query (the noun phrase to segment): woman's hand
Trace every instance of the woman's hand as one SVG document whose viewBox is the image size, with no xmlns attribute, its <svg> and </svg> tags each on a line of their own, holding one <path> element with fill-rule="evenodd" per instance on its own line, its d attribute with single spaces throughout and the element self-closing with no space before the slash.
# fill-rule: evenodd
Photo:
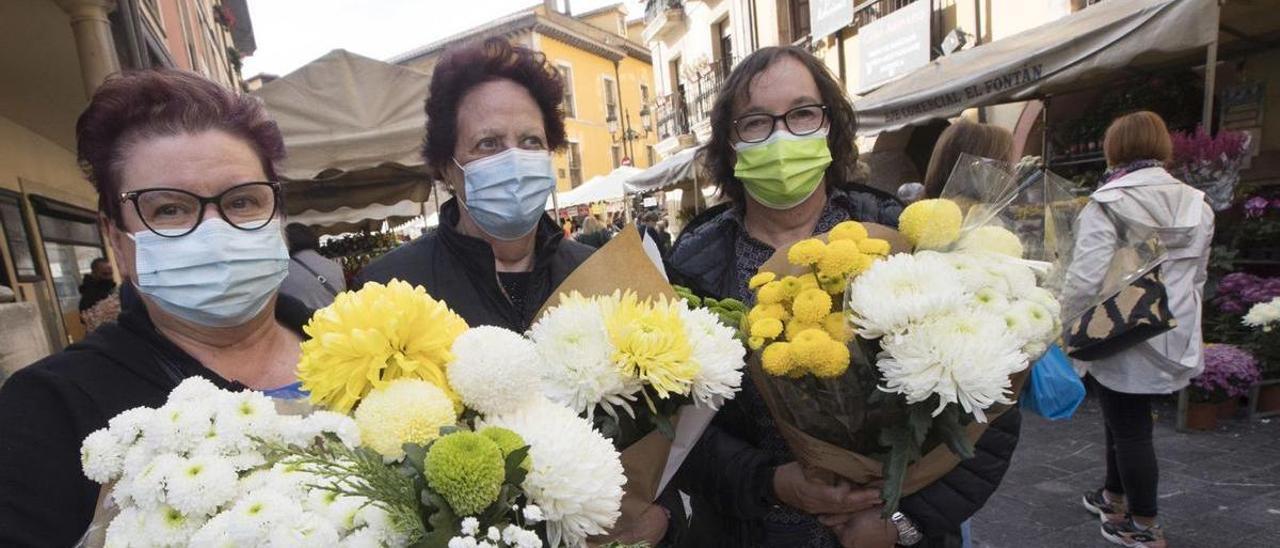
<svg viewBox="0 0 1280 548">
<path fill-rule="evenodd" d="M 810 514 L 851 514 L 875 506 L 879 501 L 879 489 L 854 489 L 846 482 L 839 480 L 832 484 L 807 477 L 799 463 L 793 462 L 777 467 L 773 477 L 773 486 L 775 494 L 780 501 L 788 506 Z"/>
<path fill-rule="evenodd" d="M 619 532 L 610 538 L 609 542 L 616 542 L 628 545 L 639 544 L 646 544 L 650 546 L 658 546 L 666 534 L 670 518 L 668 511 L 661 506 L 650 504 L 639 516 L 634 524 L 626 530 Z"/>
<path fill-rule="evenodd" d="M 882 517 L 879 509 L 873 508 L 853 514 L 845 524 L 834 528 L 843 548 L 892 548 L 898 539 L 898 529 L 892 522 Z"/>
</svg>

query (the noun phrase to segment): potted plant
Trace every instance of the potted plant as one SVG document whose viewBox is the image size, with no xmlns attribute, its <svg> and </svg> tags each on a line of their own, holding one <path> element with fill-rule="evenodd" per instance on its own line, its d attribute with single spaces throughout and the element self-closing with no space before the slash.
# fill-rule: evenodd
<svg viewBox="0 0 1280 548">
<path fill-rule="evenodd" d="M 1244 132 L 1230 131 L 1220 131 L 1217 136 L 1210 135 L 1201 125 L 1192 132 L 1172 132 L 1173 154 L 1170 171 L 1190 185 L 1205 192 L 1207 200 L 1216 212 L 1230 208 L 1236 186 L 1240 178 L 1239 173 L 1249 149 L 1250 135 Z"/>
<path fill-rule="evenodd" d="M 1264 375 L 1265 379 L 1260 382 L 1257 395 L 1253 398 L 1251 414 L 1272 414 L 1280 411 L 1280 341 L 1276 337 L 1276 328 L 1280 326 L 1280 297 L 1274 297 L 1270 301 L 1253 304 L 1241 322 L 1245 327 L 1250 328 L 1248 343 L 1263 360 Z"/>
<path fill-rule="evenodd" d="M 1248 351 L 1234 345 L 1220 344 L 1208 344 L 1204 349 L 1205 365 L 1203 373 L 1192 380 L 1190 387 L 1190 404 L 1187 414 L 1187 428 L 1199 430 L 1213 430 L 1222 416 L 1227 403 L 1232 403 L 1227 419 L 1235 413 L 1235 404 L 1260 380 L 1256 359 Z"/>
</svg>

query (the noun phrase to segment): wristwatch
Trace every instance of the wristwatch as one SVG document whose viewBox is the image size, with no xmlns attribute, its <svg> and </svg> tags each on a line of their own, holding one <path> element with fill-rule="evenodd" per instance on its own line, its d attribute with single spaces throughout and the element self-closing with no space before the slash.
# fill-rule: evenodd
<svg viewBox="0 0 1280 548">
<path fill-rule="evenodd" d="M 901 512 L 894 512 L 889 519 L 898 530 L 898 537 L 897 545 L 902 546 L 914 546 L 923 540 L 923 535 L 909 518 Z"/>
</svg>

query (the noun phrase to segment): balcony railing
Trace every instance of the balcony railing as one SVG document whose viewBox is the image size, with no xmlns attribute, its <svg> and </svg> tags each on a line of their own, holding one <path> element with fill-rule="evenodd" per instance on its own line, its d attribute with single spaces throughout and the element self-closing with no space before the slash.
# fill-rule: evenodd
<svg viewBox="0 0 1280 548">
<path fill-rule="evenodd" d="M 918 0 L 868 0 L 863 2 L 859 2 L 854 8 L 855 12 L 854 19 L 851 25 L 854 29 L 859 28 L 888 15 Z"/>
<path fill-rule="evenodd" d="M 692 128 L 703 122 L 708 122 L 716 99 L 736 60 L 732 59 L 720 59 L 710 64 L 691 79 L 682 79 L 683 90 L 658 98 L 655 107 L 659 139 L 663 139 L 691 133 Z"/>
<path fill-rule="evenodd" d="M 683 28 L 684 20 L 683 0 L 649 0 L 646 5 L 645 18 L 645 28 L 643 32 L 643 38 L 646 43 L 654 41 Z"/>
</svg>

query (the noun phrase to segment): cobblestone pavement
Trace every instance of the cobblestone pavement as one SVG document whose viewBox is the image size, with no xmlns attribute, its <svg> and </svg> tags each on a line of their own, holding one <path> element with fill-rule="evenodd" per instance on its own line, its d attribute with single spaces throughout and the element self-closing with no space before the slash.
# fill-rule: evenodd
<svg viewBox="0 0 1280 548">
<path fill-rule="evenodd" d="M 1280 419 L 1251 423 L 1242 418 L 1220 422 L 1217 431 L 1180 434 L 1174 428 L 1175 406 L 1172 398 L 1157 405 L 1155 444 L 1160 469 L 1159 492 L 1160 519 L 1170 546 L 1181 548 L 1280 548 Z M 973 547 L 978 548 L 1064 547 L 1114 547 L 1100 536 L 1098 519 L 1084 510 L 1079 501 L 1083 491 L 1101 486 L 1104 474 L 1102 415 L 1096 399 L 1089 397 L 1071 420 L 1053 422 L 1025 413 L 1021 439 L 1011 467 L 998 491 L 973 519 Z"/>
</svg>

